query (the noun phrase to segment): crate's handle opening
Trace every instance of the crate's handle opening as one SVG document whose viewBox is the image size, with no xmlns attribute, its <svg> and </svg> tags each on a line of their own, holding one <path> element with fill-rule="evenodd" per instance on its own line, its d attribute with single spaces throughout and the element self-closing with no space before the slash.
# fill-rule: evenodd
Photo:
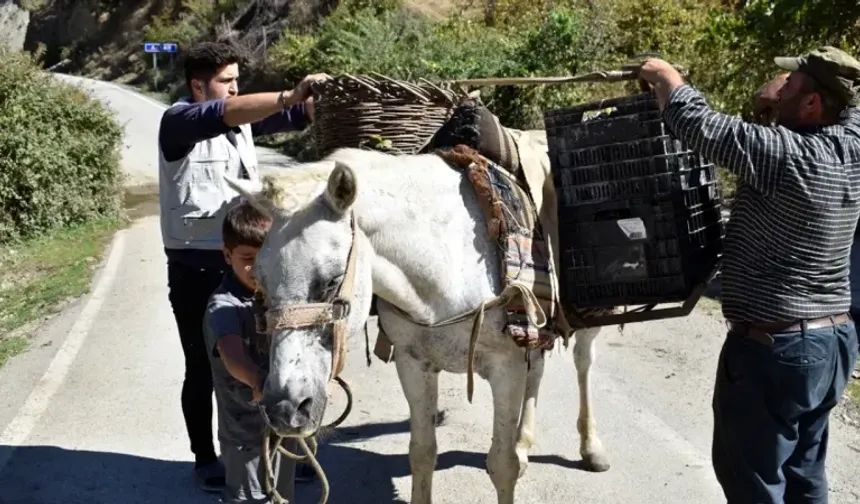
<svg viewBox="0 0 860 504">
<path fill-rule="evenodd" d="M 630 208 L 616 208 L 616 209 L 596 211 L 595 216 L 595 221 L 619 220 L 623 219 L 632 218 L 632 212 Z"/>
</svg>

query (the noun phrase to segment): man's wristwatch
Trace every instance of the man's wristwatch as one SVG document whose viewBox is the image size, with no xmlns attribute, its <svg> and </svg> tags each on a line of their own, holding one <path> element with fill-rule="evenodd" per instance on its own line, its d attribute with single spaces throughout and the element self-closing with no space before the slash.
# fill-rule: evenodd
<svg viewBox="0 0 860 504">
<path fill-rule="evenodd" d="M 288 108 L 288 105 L 286 101 L 286 96 L 287 90 L 283 90 L 279 93 L 278 97 L 278 101 L 280 102 L 282 109 L 284 109 Z"/>
</svg>

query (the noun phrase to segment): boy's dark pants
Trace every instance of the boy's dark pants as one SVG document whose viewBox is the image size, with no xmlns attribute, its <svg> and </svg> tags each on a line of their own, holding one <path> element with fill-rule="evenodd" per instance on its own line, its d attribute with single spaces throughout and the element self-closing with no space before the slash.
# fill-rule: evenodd
<svg viewBox="0 0 860 504">
<path fill-rule="evenodd" d="M 203 333 L 203 318 L 210 295 L 221 283 L 225 269 L 201 269 L 170 261 L 168 265 L 168 276 L 169 298 L 174 314 L 185 359 L 185 372 L 181 398 L 182 409 L 190 442 L 190 447 L 199 467 L 217 461 L 214 445 L 212 427 L 213 405 L 213 387 L 211 371 Z"/>
<path fill-rule="evenodd" d="M 858 341 L 854 323 L 843 316 L 835 317 L 836 325 L 829 321 L 803 323 L 800 331 L 773 333 L 770 339 L 765 332 L 731 327 L 720 354 L 713 400 L 714 428 L 712 455 L 714 469 L 729 504 L 822 504 L 828 502 L 825 462 L 827 450 L 829 413 L 841 397 L 858 357 Z"/>
</svg>

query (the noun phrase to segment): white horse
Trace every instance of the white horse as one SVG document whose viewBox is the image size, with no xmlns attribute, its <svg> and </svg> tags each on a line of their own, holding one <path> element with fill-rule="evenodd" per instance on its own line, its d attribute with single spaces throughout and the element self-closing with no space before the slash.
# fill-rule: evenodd
<svg viewBox="0 0 860 504">
<path fill-rule="evenodd" d="M 466 373 L 472 319 L 436 328 L 425 327 L 473 310 L 502 291 L 497 244 L 489 237 L 486 222 L 473 187 L 461 171 L 453 168 L 437 155 L 393 155 L 358 149 L 339 149 L 320 162 L 305 164 L 269 179 L 263 190 L 251 190 L 240 181 L 227 182 L 274 221 L 257 260 L 256 277 L 267 299 L 272 340 L 270 370 L 261 404 L 270 426 L 281 436 L 305 437 L 316 433 L 327 404 L 327 385 L 342 365 L 343 333 L 360 334 L 369 315 L 372 294 L 378 295 L 378 319 L 395 347 L 395 364 L 410 410 L 409 458 L 412 472 L 412 503 L 431 504 L 432 482 L 437 459 L 436 422 L 439 372 Z M 523 353 L 527 351 L 501 332 L 506 318 L 502 307 L 486 311 L 475 352 L 474 371 L 491 384 L 494 409 L 492 441 L 486 464 L 500 504 L 513 504 L 516 482 L 526 469 L 528 452 L 535 441 L 535 409 L 544 363 L 541 350 L 531 350 L 529 367 Z M 574 357 L 578 374 L 580 409 L 577 425 L 581 440 L 580 452 L 587 466 L 596 471 L 608 470 L 607 456 L 598 437 L 590 400 L 589 371 L 593 356 L 592 342 L 600 329 L 586 329 L 575 333 Z M 338 323 L 335 300 L 345 283 L 351 284 L 351 308 Z"/>
</svg>

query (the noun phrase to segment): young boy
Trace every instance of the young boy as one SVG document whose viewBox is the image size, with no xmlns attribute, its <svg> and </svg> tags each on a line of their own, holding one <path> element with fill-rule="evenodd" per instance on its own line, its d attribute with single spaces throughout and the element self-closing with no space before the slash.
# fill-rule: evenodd
<svg viewBox="0 0 860 504">
<path fill-rule="evenodd" d="M 247 202 L 242 202 L 228 211 L 223 224 L 223 253 L 230 270 L 226 273 L 221 284 L 210 297 L 204 319 L 204 332 L 210 359 L 218 413 L 218 435 L 226 476 L 226 483 L 222 495 L 222 502 L 233 504 L 245 502 L 266 503 L 264 463 L 261 456 L 265 424 L 256 404 L 262 398 L 262 390 L 268 367 L 268 343 L 265 337 L 257 334 L 253 309 L 253 295 L 256 285 L 253 271 L 255 260 L 271 222 Z M 295 462 L 281 456 L 275 487 L 281 495 L 290 502 L 294 501 Z M 295 453 L 295 441 L 285 441 L 286 447 Z M 307 466 L 302 472 L 313 471 L 312 467 Z"/>
</svg>

